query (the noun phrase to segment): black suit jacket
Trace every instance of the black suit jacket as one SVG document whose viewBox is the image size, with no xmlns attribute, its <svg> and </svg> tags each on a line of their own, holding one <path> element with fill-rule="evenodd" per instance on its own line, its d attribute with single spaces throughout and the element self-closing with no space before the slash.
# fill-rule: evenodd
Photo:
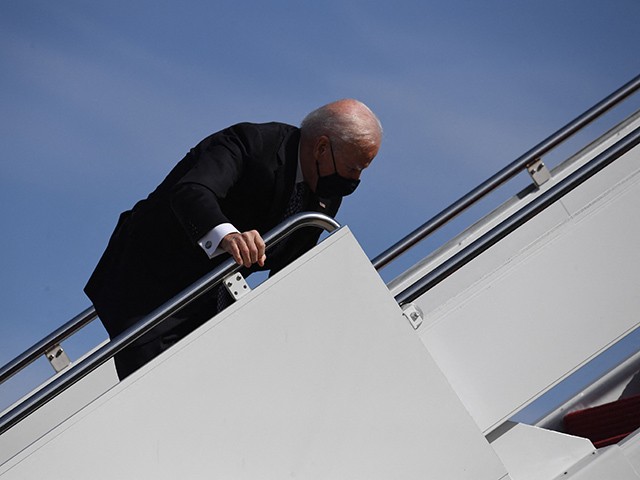
<svg viewBox="0 0 640 480">
<path fill-rule="evenodd" d="M 196 242 L 218 224 L 229 222 L 241 231 L 256 229 L 263 235 L 281 222 L 295 183 L 300 133 L 299 128 L 279 123 L 255 124 L 243 123 L 229 127 L 204 139 L 179 162 L 155 191 L 128 211 L 123 213 L 104 253 L 85 288 L 109 334 L 114 336 L 132 324 L 135 318 L 148 313 L 214 268 L 229 256 L 223 255 L 211 260 Z M 315 245 L 320 234 L 319 229 L 307 228 L 296 232 L 286 240 L 284 246 L 268 253 L 265 268 L 276 271 Z M 320 200 L 312 194 L 304 208 L 335 216 L 341 199 Z"/>
</svg>

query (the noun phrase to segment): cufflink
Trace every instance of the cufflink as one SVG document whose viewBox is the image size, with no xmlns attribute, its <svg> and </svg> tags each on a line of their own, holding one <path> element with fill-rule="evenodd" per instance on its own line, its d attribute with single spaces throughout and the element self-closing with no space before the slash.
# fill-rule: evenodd
<svg viewBox="0 0 640 480">
<path fill-rule="evenodd" d="M 210 249 L 212 246 L 212 242 L 210 241 L 206 241 L 205 245 L 204 245 L 206 249 Z"/>
</svg>

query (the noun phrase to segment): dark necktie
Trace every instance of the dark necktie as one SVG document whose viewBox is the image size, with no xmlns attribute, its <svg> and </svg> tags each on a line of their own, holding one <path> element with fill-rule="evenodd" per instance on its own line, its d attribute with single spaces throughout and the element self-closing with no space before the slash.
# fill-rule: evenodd
<svg viewBox="0 0 640 480">
<path fill-rule="evenodd" d="M 301 212 L 304 208 L 309 190 L 308 185 L 304 182 L 298 182 L 295 186 L 291 196 L 284 213 L 283 220 L 294 214 Z"/>
</svg>

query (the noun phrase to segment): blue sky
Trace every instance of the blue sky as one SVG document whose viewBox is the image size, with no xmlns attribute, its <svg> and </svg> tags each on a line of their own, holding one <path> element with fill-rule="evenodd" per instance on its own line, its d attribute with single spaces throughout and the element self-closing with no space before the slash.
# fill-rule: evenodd
<svg viewBox="0 0 640 480">
<path fill-rule="evenodd" d="M 640 72 L 639 43 L 640 2 L 636 0 L 525 0 L 319 1 L 113 1 L 109 2 L 6 0 L 0 4 L 0 136 L 1 140 L 0 211 L 3 226 L 0 238 L 0 360 L 3 364 L 90 304 L 81 291 L 104 248 L 119 213 L 149 193 L 184 154 L 203 137 L 234 122 L 278 120 L 295 124 L 311 109 L 338 98 L 355 97 L 367 103 L 379 116 L 386 130 L 382 148 L 355 195 L 347 199 L 337 219 L 350 227 L 369 256 L 373 257 Z M 382 274 L 387 281 L 414 260 L 426 254 L 463 225 L 456 223 Z M 66 346 L 72 357 L 105 336 L 98 324 Z M 0 389 L 0 408 L 6 405 L 6 394 L 21 391 L 23 380 L 14 380 Z M 24 377 L 34 379 L 51 368 L 43 362 Z"/>
</svg>

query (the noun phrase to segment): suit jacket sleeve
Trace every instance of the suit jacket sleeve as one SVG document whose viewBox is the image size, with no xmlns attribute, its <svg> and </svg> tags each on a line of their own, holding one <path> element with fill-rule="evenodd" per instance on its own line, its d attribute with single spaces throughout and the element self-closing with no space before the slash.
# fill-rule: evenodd
<svg viewBox="0 0 640 480">
<path fill-rule="evenodd" d="M 246 160 L 252 156 L 264 155 L 260 130 L 248 124 L 240 124 L 229 128 L 204 140 L 188 154 L 186 159 L 190 166 L 185 175 L 174 184 L 170 196 L 170 202 L 172 210 L 191 239 L 195 243 L 214 227 L 223 223 L 231 223 L 221 208 L 221 202 L 242 177 Z"/>
</svg>

